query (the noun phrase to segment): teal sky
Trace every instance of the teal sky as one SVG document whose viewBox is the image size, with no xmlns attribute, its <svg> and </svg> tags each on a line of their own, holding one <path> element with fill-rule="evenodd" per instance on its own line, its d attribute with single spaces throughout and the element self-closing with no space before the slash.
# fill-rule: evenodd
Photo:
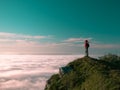
<svg viewBox="0 0 120 90">
<path fill-rule="evenodd" d="M 45 39 L 39 40 L 39 43 L 46 43 L 50 42 L 55 43 L 61 43 L 72 38 L 76 39 L 85 38 L 83 39 L 90 38 L 91 38 L 91 43 L 94 44 L 100 44 L 95 47 L 100 47 L 99 45 L 104 45 L 108 46 L 109 48 L 104 52 L 102 46 L 100 52 L 102 53 L 107 53 L 112 52 L 119 53 L 120 47 L 120 1 L 118 0 L 0 0 L 0 32 L 26 35 L 37 36 L 43 36 L 52 37 L 49 39 Z M 60 48 L 55 51 L 60 52 L 65 52 L 65 50 L 68 52 L 78 53 L 78 47 L 75 46 L 70 52 L 66 47 L 63 51 L 59 51 Z M 98 49 L 100 49 L 101 48 L 94 48 L 90 51 L 96 50 L 95 52 L 99 52 Z M 49 52 L 53 52 L 50 49 Z M 82 49 L 79 50 L 82 51 Z"/>
</svg>

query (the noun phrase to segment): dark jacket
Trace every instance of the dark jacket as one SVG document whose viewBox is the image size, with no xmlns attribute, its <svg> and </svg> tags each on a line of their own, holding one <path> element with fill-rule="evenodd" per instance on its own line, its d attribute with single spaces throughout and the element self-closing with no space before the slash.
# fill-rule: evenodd
<svg viewBox="0 0 120 90">
<path fill-rule="evenodd" d="M 88 41 L 86 39 L 85 44 L 85 48 L 88 48 L 90 46 Z"/>
</svg>

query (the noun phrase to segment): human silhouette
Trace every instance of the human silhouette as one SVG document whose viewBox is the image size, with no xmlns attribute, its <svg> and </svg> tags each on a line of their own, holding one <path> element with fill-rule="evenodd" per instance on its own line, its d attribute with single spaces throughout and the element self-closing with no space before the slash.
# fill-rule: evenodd
<svg viewBox="0 0 120 90">
<path fill-rule="evenodd" d="M 85 40 L 85 45 L 84 43 L 85 47 L 85 54 L 88 58 L 89 54 L 88 49 L 90 45 L 89 44 L 88 40 Z"/>
</svg>

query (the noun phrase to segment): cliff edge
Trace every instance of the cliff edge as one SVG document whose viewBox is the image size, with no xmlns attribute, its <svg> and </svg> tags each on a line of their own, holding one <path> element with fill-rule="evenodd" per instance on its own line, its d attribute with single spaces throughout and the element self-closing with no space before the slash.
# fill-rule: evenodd
<svg viewBox="0 0 120 90">
<path fill-rule="evenodd" d="M 61 70 L 59 74 L 52 75 L 50 79 L 47 82 L 46 86 L 44 90 L 120 90 L 120 57 L 115 55 L 106 55 L 102 57 L 101 57 L 98 59 L 93 58 L 89 57 L 85 57 L 77 59 L 72 62 L 71 62 L 67 65 L 64 67 L 70 67 L 69 71 L 65 73 L 62 70 L 63 74 L 61 74 Z"/>
</svg>

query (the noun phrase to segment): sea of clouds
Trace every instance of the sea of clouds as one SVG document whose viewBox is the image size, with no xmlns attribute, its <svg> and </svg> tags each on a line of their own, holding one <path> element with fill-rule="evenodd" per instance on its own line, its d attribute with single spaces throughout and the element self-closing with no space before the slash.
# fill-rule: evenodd
<svg viewBox="0 0 120 90">
<path fill-rule="evenodd" d="M 0 55 L 0 90 L 44 90 L 45 84 L 46 84 L 46 80 L 48 80 L 52 74 L 58 73 L 59 67 L 64 66 L 71 61 L 72 61 L 77 58 L 82 57 L 82 55 Z"/>
</svg>

